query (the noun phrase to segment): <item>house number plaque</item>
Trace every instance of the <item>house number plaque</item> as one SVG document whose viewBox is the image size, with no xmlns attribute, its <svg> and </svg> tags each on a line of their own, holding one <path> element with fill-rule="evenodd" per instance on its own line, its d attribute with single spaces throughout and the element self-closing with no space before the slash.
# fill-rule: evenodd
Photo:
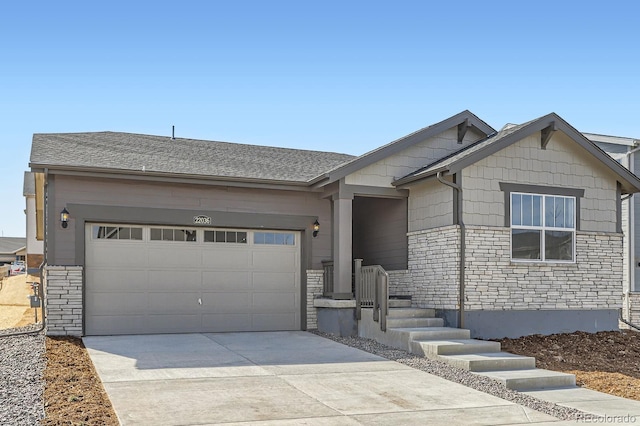
<svg viewBox="0 0 640 426">
<path fill-rule="evenodd" d="M 211 223 L 211 217 L 203 215 L 198 215 L 200 216 L 194 216 L 193 221 L 194 224 L 206 225 L 210 225 Z"/>
</svg>

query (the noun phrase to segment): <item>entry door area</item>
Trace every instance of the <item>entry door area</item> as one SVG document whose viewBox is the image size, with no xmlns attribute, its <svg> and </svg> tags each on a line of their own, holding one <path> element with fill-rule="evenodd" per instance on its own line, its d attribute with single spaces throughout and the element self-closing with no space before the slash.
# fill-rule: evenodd
<svg viewBox="0 0 640 426">
<path fill-rule="evenodd" d="M 85 335 L 98 335 L 209 332 L 301 330 L 300 249 L 300 232 L 241 229 L 211 229 L 165 226 L 110 224 L 87 224 L 85 231 Z"/>
</svg>

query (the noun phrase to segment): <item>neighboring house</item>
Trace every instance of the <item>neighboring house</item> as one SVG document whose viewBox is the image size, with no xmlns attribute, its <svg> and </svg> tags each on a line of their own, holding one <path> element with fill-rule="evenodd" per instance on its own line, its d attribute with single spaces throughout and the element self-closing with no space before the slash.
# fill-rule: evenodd
<svg viewBox="0 0 640 426">
<path fill-rule="evenodd" d="M 9 264 L 17 260 L 25 260 L 26 250 L 26 239 L 18 237 L 0 237 L 0 264 Z"/>
<path fill-rule="evenodd" d="M 35 134 L 30 161 L 31 172 L 45 173 L 47 209 L 47 333 L 69 335 L 322 329 L 332 322 L 355 323 L 352 288 L 353 260 L 361 257 L 365 264 L 378 264 L 389 271 L 391 294 L 410 297 L 414 306 L 435 308 L 450 326 L 464 325 L 477 337 L 498 337 L 580 330 L 593 331 L 617 329 L 622 299 L 623 266 L 622 197 L 640 191 L 640 180 L 557 115 L 550 114 L 520 125 L 509 125 L 498 132 L 469 111 L 465 111 L 358 157 L 333 153 L 121 133 Z M 315 300 L 323 294 L 324 271 L 332 277 L 331 300 L 319 307 Z M 322 260 L 333 260 L 333 268 L 323 268 Z M 61 223 L 62 212 L 69 213 L 68 223 Z"/>
<path fill-rule="evenodd" d="M 622 205 L 623 226 L 624 236 L 633 236 L 629 238 L 625 238 L 624 251 L 623 287 L 624 299 L 623 306 L 624 318 L 635 324 L 640 324 L 640 199 L 637 197 L 625 198 Z M 640 140 L 631 138 L 584 133 L 584 135 L 633 173 L 640 171 Z"/>
<path fill-rule="evenodd" d="M 26 202 L 26 207 L 25 211 L 26 217 L 26 256 L 27 268 L 32 270 L 39 268 L 43 261 L 43 256 L 44 248 L 42 239 L 38 240 L 36 228 L 37 227 L 36 218 L 36 190 L 35 177 L 34 173 L 28 172 L 24 173 L 23 192 Z"/>
</svg>

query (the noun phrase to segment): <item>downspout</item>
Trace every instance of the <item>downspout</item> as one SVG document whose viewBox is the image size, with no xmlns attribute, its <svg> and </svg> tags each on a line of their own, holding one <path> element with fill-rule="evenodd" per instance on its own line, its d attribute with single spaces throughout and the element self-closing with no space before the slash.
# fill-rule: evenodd
<svg viewBox="0 0 640 426">
<path fill-rule="evenodd" d="M 463 213 L 463 195 L 461 186 L 443 179 L 442 171 L 439 171 L 436 176 L 439 182 L 454 189 L 458 198 L 457 209 L 457 221 L 460 228 L 460 251 L 459 274 L 459 293 L 458 301 L 459 305 L 458 316 L 458 328 L 464 328 L 464 313 L 465 291 L 465 260 L 466 242 L 465 238 L 466 228 L 464 224 L 462 213 Z"/>
<path fill-rule="evenodd" d="M 44 187 L 43 226 L 43 260 L 39 268 L 40 282 L 38 288 L 38 290 L 41 302 L 41 325 L 37 330 L 21 332 L 9 334 L 2 334 L 2 337 L 6 337 L 41 333 L 45 328 L 46 323 L 45 312 L 45 298 L 43 278 L 43 271 L 47 261 L 47 218 L 48 214 L 47 212 L 48 190 L 48 168 L 44 168 Z"/>
<path fill-rule="evenodd" d="M 619 320 L 625 324 L 639 331 L 640 331 L 640 325 L 635 324 L 623 318 L 622 311 L 622 309 L 619 309 Z"/>
<path fill-rule="evenodd" d="M 628 320 L 623 318 L 622 311 L 620 309 L 620 320 L 624 323 L 634 328 L 638 329 L 638 327 L 630 323 L 631 315 L 631 294 L 635 289 L 635 270 L 636 266 L 635 255 L 635 238 L 631 237 L 635 235 L 635 204 L 632 196 L 635 194 L 628 194 L 627 196 L 622 198 L 621 201 L 629 200 L 628 213 L 628 240 L 629 251 L 628 274 L 629 277 L 626 298 L 625 302 L 627 309 Z M 623 153 L 626 158 L 627 166 L 630 172 L 635 174 L 635 153 L 640 151 L 640 146 Z"/>
</svg>

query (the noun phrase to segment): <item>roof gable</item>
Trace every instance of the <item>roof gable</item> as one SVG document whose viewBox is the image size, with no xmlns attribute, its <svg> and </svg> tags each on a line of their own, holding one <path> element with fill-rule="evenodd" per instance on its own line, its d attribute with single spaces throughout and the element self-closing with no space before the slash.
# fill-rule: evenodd
<svg viewBox="0 0 640 426">
<path fill-rule="evenodd" d="M 552 113 L 520 125 L 506 127 L 496 134 L 460 150 L 452 155 L 437 161 L 425 167 L 394 182 L 395 186 L 405 185 L 420 180 L 434 176 L 441 171 L 450 174 L 457 173 L 466 167 L 503 149 L 520 140 L 537 132 L 541 132 L 541 150 L 546 144 L 545 139 L 550 138 L 550 132 L 557 131 L 562 131 L 574 142 L 580 146 L 614 172 L 620 179 L 623 186 L 623 192 L 628 193 L 640 192 L 640 179 L 613 159 L 597 146 L 555 113 Z"/>
<path fill-rule="evenodd" d="M 456 126 L 459 126 L 459 132 L 462 132 L 463 137 L 467 127 L 473 127 L 483 134 L 487 136 L 496 132 L 493 128 L 469 111 L 466 110 L 442 121 L 419 130 L 366 153 L 327 172 L 317 177 L 313 182 L 318 182 L 324 185 L 329 184 L 357 171 L 424 141 Z"/>
</svg>

